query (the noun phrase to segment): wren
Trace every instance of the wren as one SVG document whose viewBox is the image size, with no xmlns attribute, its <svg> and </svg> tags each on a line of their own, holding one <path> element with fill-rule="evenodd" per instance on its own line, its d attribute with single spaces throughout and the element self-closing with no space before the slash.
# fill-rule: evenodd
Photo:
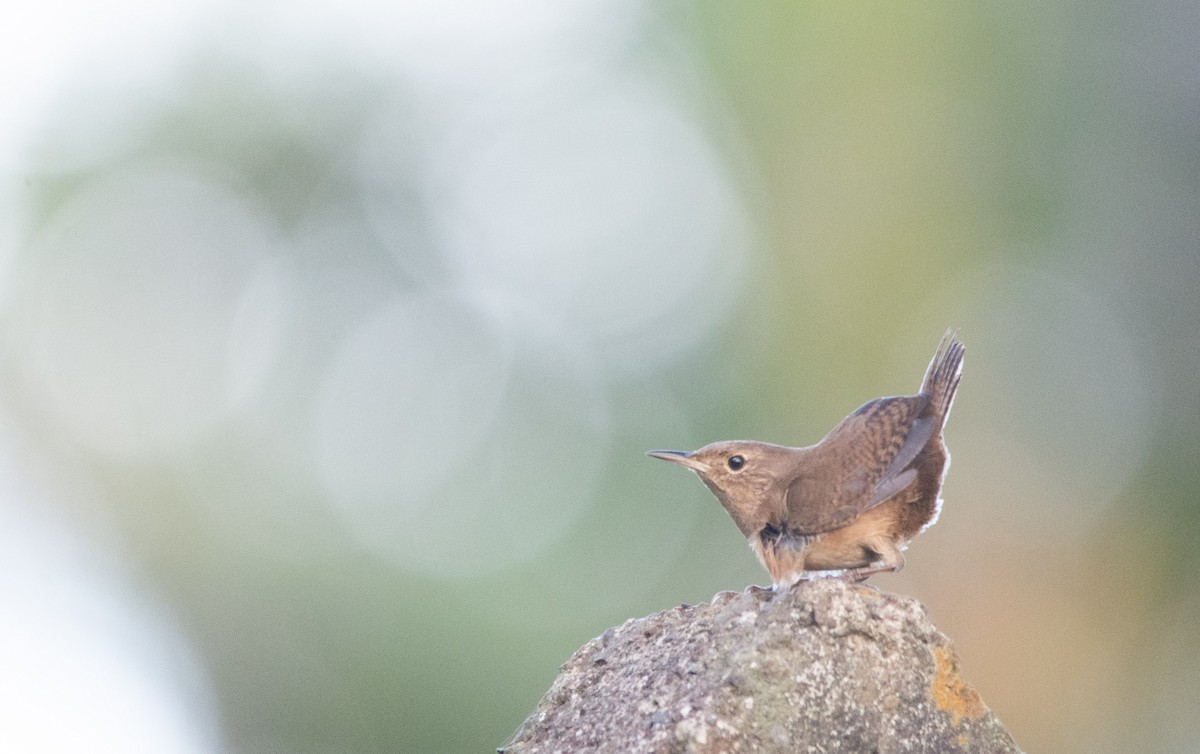
<svg viewBox="0 0 1200 754">
<path fill-rule="evenodd" d="M 767 569 L 777 590 L 815 576 L 840 576 L 858 582 L 877 572 L 898 571 L 904 564 L 903 551 L 910 540 L 936 522 L 941 508 L 941 487 L 950 459 L 942 435 L 960 379 L 965 347 L 953 333 L 945 334 L 927 370 L 917 395 L 873 399 L 854 411 L 814 446 L 794 448 L 754 441 L 720 441 L 694 451 L 652 450 L 647 455 L 681 465 L 695 472 L 722 504 Z"/>
</svg>

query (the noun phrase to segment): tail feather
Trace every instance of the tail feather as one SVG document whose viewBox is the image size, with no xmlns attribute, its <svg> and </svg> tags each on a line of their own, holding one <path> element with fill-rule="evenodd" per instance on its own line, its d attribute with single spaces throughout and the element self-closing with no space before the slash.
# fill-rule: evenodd
<svg viewBox="0 0 1200 754">
<path fill-rule="evenodd" d="M 947 331 L 934 355 L 925 375 L 920 392 L 931 397 L 933 406 L 943 426 L 948 417 L 961 376 L 963 358 L 966 346 L 957 338 L 957 332 Z"/>
</svg>

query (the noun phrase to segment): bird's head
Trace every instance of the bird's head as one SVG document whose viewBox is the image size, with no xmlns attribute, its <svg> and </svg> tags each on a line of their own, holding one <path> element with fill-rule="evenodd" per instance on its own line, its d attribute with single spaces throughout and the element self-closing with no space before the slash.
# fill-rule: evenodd
<svg viewBox="0 0 1200 754">
<path fill-rule="evenodd" d="M 778 518 L 785 512 L 784 494 L 797 462 L 798 449 L 752 441 L 722 441 L 707 445 L 693 452 L 666 450 L 649 451 L 646 455 L 681 465 L 695 472 L 716 496 L 745 536 L 754 537 L 769 520 Z"/>
</svg>

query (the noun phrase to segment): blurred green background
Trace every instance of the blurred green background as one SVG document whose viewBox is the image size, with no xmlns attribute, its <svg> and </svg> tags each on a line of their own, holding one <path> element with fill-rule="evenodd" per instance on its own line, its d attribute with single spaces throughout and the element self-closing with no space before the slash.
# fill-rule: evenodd
<svg viewBox="0 0 1200 754">
<path fill-rule="evenodd" d="M 941 522 L 911 545 L 905 570 L 872 583 L 922 600 L 959 649 L 966 676 L 1029 752 L 1197 751 L 1200 741 L 1200 147 L 1200 6 L 1193 2 L 919 4 L 537 2 L 187 3 L 44 4 L 16 12 L 0 37 L 0 718 L 3 751 L 467 752 L 503 745 L 578 645 L 624 620 L 767 580 L 724 512 L 696 479 L 641 454 L 739 437 L 808 445 L 868 398 L 914 391 L 943 331 L 956 326 L 968 348 L 964 378 L 946 435 L 954 457 Z"/>
</svg>

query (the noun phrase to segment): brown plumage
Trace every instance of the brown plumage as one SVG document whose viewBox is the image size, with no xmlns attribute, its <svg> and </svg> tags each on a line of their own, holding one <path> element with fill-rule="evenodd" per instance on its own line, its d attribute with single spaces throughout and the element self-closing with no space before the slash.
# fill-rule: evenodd
<svg viewBox="0 0 1200 754">
<path fill-rule="evenodd" d="M 941 507 L 940 489 L 950 459 L 941 435 L 960 380 L 964 345 L 948 332 L 936 351 L 917 395 L 879 398 L 866 403 L 841 422 L 816 445 L 794 448 L 753 441 L 721 441 L 690 453 L 679 451 L 649 451 L 650 456 L 677 463 L 695 471 L 721 502 L 769 572 L 776 587 L 790 585 L 816 571 L 839 571 L 846 577 L 859 581 L 876 572 L 900 570 L 904 563 L 903 549 L 912 538 L 936 521 Z"/>
</svg>

